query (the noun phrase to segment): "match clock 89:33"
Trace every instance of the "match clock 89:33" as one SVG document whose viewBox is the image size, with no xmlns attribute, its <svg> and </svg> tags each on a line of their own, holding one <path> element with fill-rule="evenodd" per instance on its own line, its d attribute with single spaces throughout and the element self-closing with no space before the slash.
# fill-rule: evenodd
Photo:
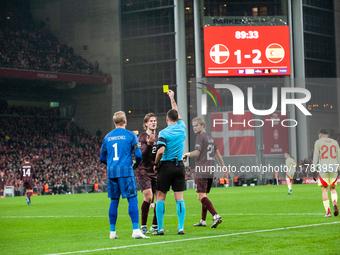
<svg viewBox="0 0 340 255">
<path fill-rule="evenodd" d="M 259 37 L 259 32 L 255 30 L 256 31 L 236 31 L 235 34 L 235 38 L 238 39 L 258 39 Z"/>
<path fill-rule="evenodd" d="M 276 75 L 290 75 L 290 51 L 289 26 L 252 26 L 248 27 L 242 26 L 206 26 L 204 29 L 204 41 L 205 73 L 206 76 L 243 76 Z"/>
</svg>

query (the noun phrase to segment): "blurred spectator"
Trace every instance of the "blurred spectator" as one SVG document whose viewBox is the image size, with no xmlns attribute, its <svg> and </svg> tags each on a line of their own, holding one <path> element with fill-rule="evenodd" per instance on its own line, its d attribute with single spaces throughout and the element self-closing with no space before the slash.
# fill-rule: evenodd
<svg viewBox="0 0 340 255">
<path fill-rule="evenodd" d="M 238 184 L 238 186 L 242 186 L 245 182 L 246 177 L 244 172 L 242 172 L 239 177 Z"/>
<path fill-rule="evenodd" d="M 188 180 L 192 180 L 193 178 L 193 176 L 189 166 L 186 166 L 185 169 L 185 179 Z"/>
<path fill-rule="evenodd" d="M 99 137 L 97 138 L 101 138 L 102 134 L 102 131 L 98 128 L 97 133 L 96 131 L 96 135 Z"/>
</svg>

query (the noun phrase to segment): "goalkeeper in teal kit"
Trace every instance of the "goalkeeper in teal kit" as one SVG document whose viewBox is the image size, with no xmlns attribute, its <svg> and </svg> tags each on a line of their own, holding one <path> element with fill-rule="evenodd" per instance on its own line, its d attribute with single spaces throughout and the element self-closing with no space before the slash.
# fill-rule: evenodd
<svg viewBox="0 0 340 255">
<path fill-rule="evenodd" d="M 110 231 L 110 239 L 117 239 L 116 230 L 117 212 L 120 196 L 128 199 L 129 207 L 128 211 L 132 222 L 133 231 L 132 236 L 134 239 L 145 238 L 150 238 L 141 233 L 139 226 L 139 218 L 137 194 L 137 187 L 132 164 L 132 152 L 135 153 L 136 164 L 138 165 L 143 157 L 138 146 L 138 142 L 136 134 L 130 131 L 125 129 L 126 123 L 126 114 L 122 111 L 114 113 L 113 120 L 116 127 L 114 130 L 107 134 L 103 141 L 100 156 L 100 161 L 107 165 L 108 191 L 108 196 L 111 200 L 109 211 Z"/>
</svg>

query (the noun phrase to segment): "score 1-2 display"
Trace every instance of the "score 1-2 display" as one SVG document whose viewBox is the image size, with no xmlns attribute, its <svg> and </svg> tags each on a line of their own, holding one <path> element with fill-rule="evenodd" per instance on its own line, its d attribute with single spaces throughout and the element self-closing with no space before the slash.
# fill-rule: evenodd
<svg viewBox="0 0 340 255">
<path fill-rule="evenodd" d="M 205 76 L 247 76 L 270 75 L 290 75 L 290 55 L 289 26 L 208 26 L 204 28 L 204 38 L 205 72 Z"/>
</svg>

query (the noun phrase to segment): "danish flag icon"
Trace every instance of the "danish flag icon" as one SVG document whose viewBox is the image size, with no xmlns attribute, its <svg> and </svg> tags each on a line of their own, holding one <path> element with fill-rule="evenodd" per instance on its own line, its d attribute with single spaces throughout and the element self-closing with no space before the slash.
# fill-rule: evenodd
<svg viewBox="0 0 340 255">
<path fill-rule="evenodd" d="M 221 44 L 217 44 L 213 46 L 210 51 L 210 57 L 214 63 L 215 62 L 217 64 L 222 64 L 226 62 L 229 58 L 230 53 L 228 48 L 225 45 Z"/>
</svg>

